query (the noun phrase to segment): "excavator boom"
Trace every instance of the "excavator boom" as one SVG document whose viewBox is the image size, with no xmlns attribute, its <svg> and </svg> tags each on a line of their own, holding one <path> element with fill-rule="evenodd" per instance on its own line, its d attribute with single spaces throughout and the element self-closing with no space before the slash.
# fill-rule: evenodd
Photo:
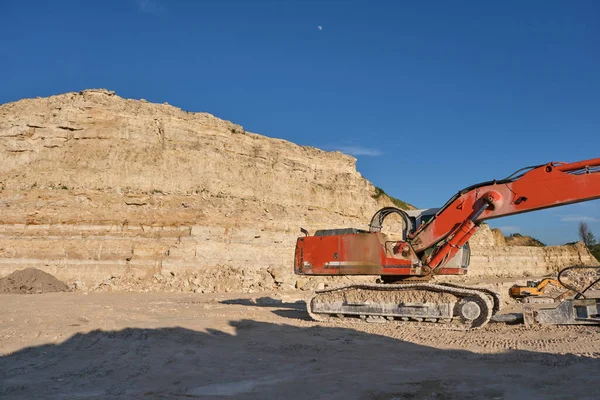
<svg viewBox="0 0 600 400">
<path fill-rule="evenodd" d="M 446 238 L 451 237 L 446 247 L 439 250 L 429 261 L 435 269 L 448 255 L 452 255 L 451 246 L 464 244 L 475 232 L 479 223 L 486 220 L 596 199 L 600 198 L 600 158 L 572 163 L 550 163 L 524 169 L 503 180 L 488 182 L 470 187 L 461 191 L 446 203 L 430 221 L 408 236 L 408 240 L 416 253 L 420 253 L 436 245 Z"/>
</svg>

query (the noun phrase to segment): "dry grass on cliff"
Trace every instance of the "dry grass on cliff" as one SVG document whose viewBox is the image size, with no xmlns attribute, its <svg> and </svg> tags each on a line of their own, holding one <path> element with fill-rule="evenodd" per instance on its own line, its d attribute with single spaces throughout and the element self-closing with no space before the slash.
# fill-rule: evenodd
<svg viewBox="0 0 600 400">
<path fill-rule="evenodd" d="M 505 237 L 505 241 L 508 246 L 524 246 L 545 247 L 546 245 L 537 239 L 530 236 L 526 236 L 516 233 L 509 236 Z"/>
<path fill-rule="evenodd" d="M 375 199 L 379 199 L 381 196 L 385 196 L 390 199 L 391 202 L 397 207 L 401 209 L 407 210 L 416 209 L 416 207 L 397 198 L 391 196 L 387 194 L 384 190 L 379 187 L 375 187 L 375 194 L 371 196 Z"/>
</svg>

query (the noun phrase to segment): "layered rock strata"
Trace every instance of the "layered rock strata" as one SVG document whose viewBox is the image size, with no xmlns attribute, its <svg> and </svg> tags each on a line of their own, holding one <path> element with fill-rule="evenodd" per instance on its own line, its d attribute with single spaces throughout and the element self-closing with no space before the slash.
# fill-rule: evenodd
<svg viewBox="0 0 600 400">
<path fill-rule="evenodd" d="M 387 196 L 379 196 L 373 185 L 357 173 L 354 158 L 338 152 L 329 152 L 247 132 L 240 126 L 205 113 L 191 113 L 166 104 L 124 99 L 107 90 L 89 90 L 44 98 L 26 99 L 0 106 L 0 277 L 25 267 L 35 267 L 81 287 L 141 290 L 248 291 L 284 287 L 315 288 L 323 282 L 292 275 L 292 257 L 299 228 L 366 227 L 374 211 L 393 204 Z M 519 274 L 545 272 L 590 256 L 580 247 L 534 248 L 509 247 L 490 242 L 491 232 L 483 230 L 474 240 L 472 274 Z"/>
</svg>

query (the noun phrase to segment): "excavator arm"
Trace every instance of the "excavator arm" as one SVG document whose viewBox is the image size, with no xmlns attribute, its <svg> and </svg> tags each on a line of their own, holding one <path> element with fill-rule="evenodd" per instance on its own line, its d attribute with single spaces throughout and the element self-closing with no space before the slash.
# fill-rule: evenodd
<svg viewBox="0 0 600 400">
<path fill-rule="evenodd" d="M 488 182 L 472 186 L 461 191 L 451 199 L 437 212 L 435 216 L 408 236 L 408 241 L 417 255 L 422 255 L 428 249 L 438 246 L 426 259 L 426 263 L 434 272 L 452 258 L 456 253 L 473 235 L 482 221 L 527 212 L 596 199 L 600 199 L 600 158 L 571 163 L 551 163 L 523 169 L 503 180 Z"/>
</svg>

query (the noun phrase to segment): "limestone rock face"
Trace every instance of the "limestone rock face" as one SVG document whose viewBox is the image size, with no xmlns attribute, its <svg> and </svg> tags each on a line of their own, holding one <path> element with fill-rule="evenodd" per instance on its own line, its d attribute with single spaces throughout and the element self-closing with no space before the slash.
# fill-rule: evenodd
<svg viewBox="0 0 600 400">
<path fill-rule="evenodd" d="M 0 105 L 0 276 L 19 268 L 33 266 L 50 272 L 66 281 L 79 280 L 89 285 L 126 274 L 148 278 L 163 270 L 198 273 L 216 268 L 245 272 L 243 288 L 269 268 L 291 271 L 295 241 L 301 226 L 311 231 L 321 228 L 356 226 L 366 228 L 372 214 L 379 208 L 393 205 L 387 196 L 376 197 L 375 187 L 356 171 L 354 158 L 339 152 L 329 152 L 247 132 L 240 126 L 204 113 L 190 113 L 172 106 L 124 99 L 107 90 L 88 90 L 45 98 L 29 99 Z M 292 274 L 286 284 L 293 285 L 295 281 Z"/>
<path fill-rule="evenodd" d="M 0 105 L 0 277 L 25 267 L 36 267 L 76 286 L 102 289 L 218 291 L 270 289 L 274 287 L 312 289 L 324 284 L 322 280 L 294 276 L 292 269 L 294 247 L 300 226 L 312 231 L 323 228 L 356 227 L 366 229 L 372 214 L 381 207 L 393 205 L 387 196 L 378 197 L 374 187 L 357 172 L 354 158 L 338 152 L 329 152 L 247 132 L 240 126 L 205 113 L 191 113 L 169 105 L 124 99 L 107 90 L 88 90 L 45 98 L 27 99 Z M 498 244 L 484 229 L 475 238 L 472 273 L 520 273 L 523 265 L 556 265 L 589 256 L 568 248 L 531 248 L 523 250 Z"/>
<path fill-rule="evenodd" d="M 40 200 L 49 200 L 61 213 L 40 209 L 32 222 L 41 223 L 116 221 L 143 224 L 159 221 L 160 225 L 194 224 L 202 221 L 241 222 L 288 220 L 295 225 L 300 219 L 306 223 L 329 222 L 333 213 L 347 219 L 363 218 L 377 208 L 377 202 L 370 197 L 375 188 L 357 173 L 354 158 L 338 152 L 328 152 L 246 132 L 242 127 L 204 113 L 189 113 L 171 106 L 123 99 L 107 91 L 92 90 L 79 93 L 70 93 L 43 99 L 28 99 L 0 106 L 0 177 L 4 190 L 32 206 Z M 1 214 L 4 221 L 22 222 L 23 216 L 13 212 Z M 100 202 L 111 206 L 107 215 L 98 210 Z M 49 199 L 40 199 L 39 191 L 45 192 Z M 74 210 L 70 203 L 78 204 Z"/>
<path fill-rule="evenodd" d="M 591 255 L 583 243 L 572 245 L 539 247 L 535 246 L 507 246 L 503 236 L 497 229 L 491 230 L 487 224 L 483 224 L 478 231 L 470 241 L 472 252 L 471 263 L 469 269 L 469 276 L 501 276 L 516 277 L 541 276 L 556 272 L 565 267 L 575 265 L 598 265 L 598 261 Z"/>
</svg>

